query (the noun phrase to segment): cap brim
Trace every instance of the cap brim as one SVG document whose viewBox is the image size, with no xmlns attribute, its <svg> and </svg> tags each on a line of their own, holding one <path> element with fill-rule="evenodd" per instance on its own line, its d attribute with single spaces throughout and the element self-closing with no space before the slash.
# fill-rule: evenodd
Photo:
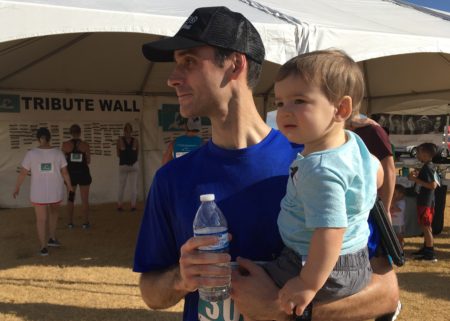
<svg viewBox="0 0 450 321">
<path fill-rule="evenodd" d="M 198 41 L 183 37 L 177 36 L 173 37 L 164 39 L 148 43 L 143 45 L 142 50 L 143 54 L 148 60 L 156 62 L 170 62 L 174 61 L 174 51 L 176 50 L 187 49 L 205 45 L 207 44 Z"/>
</svg>

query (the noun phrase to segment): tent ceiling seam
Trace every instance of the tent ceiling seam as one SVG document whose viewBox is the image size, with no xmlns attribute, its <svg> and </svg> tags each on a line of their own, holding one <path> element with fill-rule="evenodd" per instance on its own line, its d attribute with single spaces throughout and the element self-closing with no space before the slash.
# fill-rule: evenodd
<svg viewBox="0 0 450 321">
<path fill-rule="evenodd" d="M 23 48 L 36 42 L 42 39 L 41 37 L 37 37 L 33 38 L 29 38 L 12 45 L 4 48 L 5 49 L 0 50 L 0 56 L 3 56 L 15 51 L 16 50 Z"/>
<path fill-rule="evenodd" d="M 439 55 L 446 63 L 450 65 L 450 60 L 445 57 L 445 55 L 441 53 L 439 53 Z"/>
<path fill-rule="evenodd" d="M 412 8 L 423 13 L 434 16 L 435 17 L 440 18 L 444 20 L 450 21 L 450 15 L 447 15 L 441 12 L 436 11 L 422 6 L 416 5 L 412 3 L 400 0 L 385 0 L 383 1 L 388 1 L 397 5 L 409 8 Z"/>
<path fill-rule="evenodd" d="M 300 47 L 300 31 L 299 25 L 303 26 L 303 28 L 309 30 L 309 24 L 301 21 L 296 18 L 261 4 L 259 2 L 251 0 L 238 0 L 247 5 L 265 13 L 271 16 L 293 25 L 295 28 L 294 34 L 295 36 L 295 47 L 297 52 L 301 52 Z M 309 43 L 306 40 L 305 43 Z"/>
<path fill-rule="evenodd" d="M 57 48 L 38 58 L 30 62 L 10 73 L 0 78 L 0 82 L 4 81 L 16 75 L 41 62 L 70 47 L 82 40 L 91 35 L 91 33 L 86 33 L 79 36 L 76 38 L 71 40 L 65 44 Z"/>
<path fill-rule="evenodd" d="M 258 9 L 258 10 L 263 12 L 288 23 L 296 25 L 297 24 L 301 24 L 303 23 L 296 18 L 288 15 L 276 10 L 261 4 L 259 2 L 251 0 L 238 0 L 241 2 L 251 7 Z"/>
<path fill-rule="evenodd" d="M 405 93 L 388 95 L 373 96 L 369 97 L 364 97 L 364 99 L 366 99 L 370 98 L 371 100 L 378 99 L 390 98 L 405 97 L 416 96 L 420 95 L 433 94 L 446 93 L 450 93 L 450 88 L 446 88 L 448 89 L 435 90 L 431 91 L 414 91 L 409 93 Z"/>
</svg>

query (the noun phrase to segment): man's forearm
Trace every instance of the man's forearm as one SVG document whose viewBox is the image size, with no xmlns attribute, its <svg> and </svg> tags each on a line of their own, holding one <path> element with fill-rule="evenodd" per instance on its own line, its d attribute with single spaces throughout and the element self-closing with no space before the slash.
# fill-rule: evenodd
<svg viewBox="0 0 450 321">
<path fill-rule="evenodd" d="M 386 156 L 381 162 L 384 172 L 384 181 L 382 186 L 380 189 L 380 197 L 387 211 L 389 211 L 395 187 L 396 182 L 396 178 L 394 161 L 392 156 Z"/>
<path fill-rule="evenodd" d="M 172 306 L 179 302 L 188 292 L 182 289 L 180 285 L 180 280 L 179 267 L 177 266 L 166 270 L 142 273 L 139 282 L 141 294 L 142 297 L 147 306 L 153 309 L 164 309 Z"/>
<path fill-rule="evenodd" d="M 396 275 L 385 258 L 372 258 L 371 263 L 374 272 L 370 284 L 361 291 L 349 297 L 336 301 L 324 304 L 318 303 L 314 305 L 313 312 L 313 321 L 331 321 L 335 320 L 344 321 L 358 321 L 372 319 L 378 316 L 395 311 L 397 304 L 399 295 Z"/>
</svg>

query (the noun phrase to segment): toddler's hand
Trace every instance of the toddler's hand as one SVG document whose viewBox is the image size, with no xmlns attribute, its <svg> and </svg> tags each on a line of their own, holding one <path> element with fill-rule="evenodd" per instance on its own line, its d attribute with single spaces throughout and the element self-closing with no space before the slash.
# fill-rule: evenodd
<svg viewBox="0 0 450 321">
<path fill-rule="evenodd" d="M 295 307 L 295 315 L 302 315 L 304 310 L 307 306 L 312 300 L 316 294 L 316 291 L 306 288 L 304 284 L 299 277 L 294 277 L 286 283 L 284 287 L 280 290 L 278 299 L 281 310 L 290 315 L 294 312 Z"/>
</svg>

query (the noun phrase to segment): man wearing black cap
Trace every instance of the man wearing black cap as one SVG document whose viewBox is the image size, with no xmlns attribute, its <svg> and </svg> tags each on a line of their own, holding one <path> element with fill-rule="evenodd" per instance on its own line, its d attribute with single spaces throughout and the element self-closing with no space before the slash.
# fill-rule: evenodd
<svg viewBox="0 0 450 321">
<path fill-rule="evenodd" d="M 286 320 L 292 318 L 280 311 L 276 301 L 279 290 L 261 268 L 250 261 L 267 261 L 278 255 L 283 246 L 276 225 L 280 201 L 285 192 L 289 165 L 301 147 L 291 145 L 284 136 L 268 127 L 259 115 L 253 99 L 252 91 L 258 81 L 264 59 L 264 46 L 256 29 L 245 17 L 224 7 L 209 7 L 195 10 L 174 37 L 143 45 L 143 53 L 147 59 L 158 62 L 175 61 L 175 67 L 168 80 L 168 85 L 174 88 L 179 100 L 182 117 L 209 117 L 212 125 L 212 139 L 200 148 L 163 166 L 155 175 L 147 201 L 135 252 L 134 271 L 141 272 L 140 285 L 142 297 L 148 306 L 155 309 L 167 308 L 185 298 L 184 320 L 242 320 L 237 308 L 245 315 L 260 320 Z M 336 315 L 341 320 L 366 319 L 395 309 L 398 292 L 394 273 L 388 270 L 382 275 L 374 273 L 374 280 L 365 290 L 352 297 L 314 308 L 314 320 L 331 320 Z M 228 253 L 199 253 L 198 248 L 216 243 L 216 237 L 193 238 L 192 225 L 201 194 L 215 194 L 216 202 L 226 217 L 232 238 Z M 196 290 L 200 287 L 225 285 L 229 280 L 230 270 L 216 263 L 226 263 L 235 259 L 249 274 L 244 276 L 233 270 L 232 296 L 238 308 L 229 300 L 211 303 L 199 300 Z"/>
</svg>

